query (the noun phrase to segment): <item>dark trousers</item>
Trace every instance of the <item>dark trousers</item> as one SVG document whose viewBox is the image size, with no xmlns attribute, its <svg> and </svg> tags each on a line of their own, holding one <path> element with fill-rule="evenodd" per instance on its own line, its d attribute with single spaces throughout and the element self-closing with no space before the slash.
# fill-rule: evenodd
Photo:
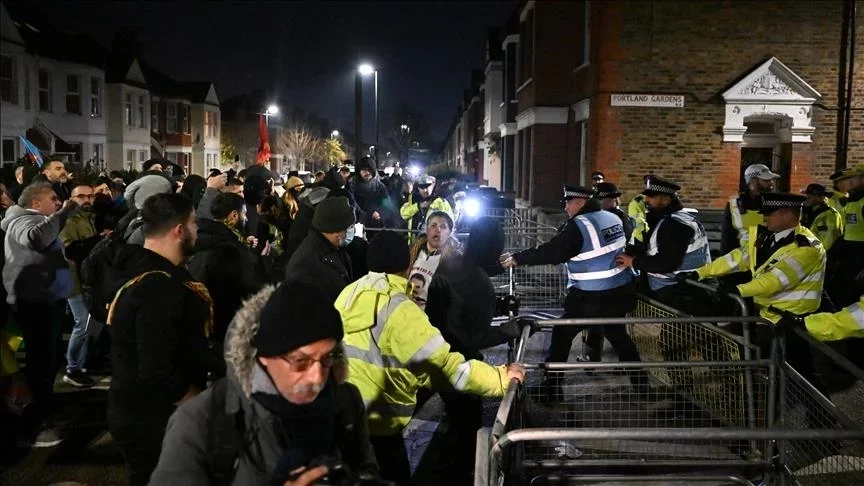
<svg viewBox="0 0 864 486">
<path fill-rule="evenodd" d="M 411 484 L 411 470 L 406 447 L 401 433 L 397 434 L 382 436 L 370 435 L 370 442 L 374 450 L 379 467 L 380 477 L 383 479 L 394 482 L 401 486 Z"/>
<path fill-rule="evenodd" d="M 25 344 L 26 354 L 24 374 L 31 390 L 39 419 L 43 418 L 50 411 L 53 387 L 57 369 L 57 358 L 62 322 L 65 310 L 65 301 L 61 301 L 32 303 L 28 302 L 20 302 L 12 307 L 12 314 L 16 323 L 22 332 Z"/>
<path fill-rule="evenodd" d="M 564 318 L 602 318 L 623 317 L 632 310 L 635 304 L 635 286 L 628 286 L 608 291 L 586 292 L 571 289 L 564 302 Z M 634 344 L 627 332 L 624 324 L 596 326 L 590 327 L 592 334 L 596 334 L 609 340 L 621 361 L 642 361 Z M 548 362 L 567 362 L 574 338 L 581 332 L 590 328 L 578 326 L 557 326 L 553 328 Z M 630 380 L 635 385 L 647 385 L 647 375 L 642 371 L 630 373 Z"/>
<path fill-rule="evenodd" d="M 109 395 L 108 410 L 107 416 L 109 428 L 114 442 L 123 455 L 130 486 L 146 486 L 149 482 L 150 476 L 157 466 L 161 450 L 162 441 L 173 407 L 166 406 L 161 409 L 144 411 L 144 407 L 138 407 L 130 406 L 117 400 L 113 395 Z"/>
<path fill-rule="evenodd" d="M 441 393 L 449 421 L 448 439 L 446 443 L 447 451 L 448 465 L 444 479 L 449 486 L 473 485 L 473 477 L 476 448 L 477 432 L 482 425 L 482 416 L 483 412 L 482 399 L 478 396 L 454 391 Z"/>
</svg>

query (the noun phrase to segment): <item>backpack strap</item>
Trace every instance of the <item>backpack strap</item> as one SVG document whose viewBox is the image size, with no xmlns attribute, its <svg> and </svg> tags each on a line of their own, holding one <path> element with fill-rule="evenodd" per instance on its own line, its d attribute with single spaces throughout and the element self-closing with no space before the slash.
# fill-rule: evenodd
<svg viewBox="0 0 864 486">
<path fill-rule="evenodd" d="M 106 325 L 112 325 L 116 305 L 123 291 L 139 282 L 149 275 L 154 274 L 161 274 L 167 277 L 172 277 L 167 272 L 161 271 L 149 271 L 138 275 L 129 280 L 121 286 L 119 290 L 115 294 L 108 308 L 108 316 L 106 321 Z"/>
<path fill-rule="evenodd" d="M 242 409 L 233 414 L 228 414 L 226 408 L 226 402 L 228 383 L 227 379 L 223 378 L 213 384 L 210 399 L 210 419 L 207 434 L 207 453 L 210 475 L 210 484 L 217 485 L 231 485 L 238 469 L 241 452 L 245 444 L 245 419 Z"/>
</svg>

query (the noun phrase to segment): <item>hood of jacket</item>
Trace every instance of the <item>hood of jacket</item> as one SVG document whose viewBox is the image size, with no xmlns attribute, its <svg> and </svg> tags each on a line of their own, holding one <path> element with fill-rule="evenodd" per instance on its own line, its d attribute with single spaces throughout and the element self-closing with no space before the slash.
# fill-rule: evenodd
<svg viewBox="0 0 864 486">
<path fill-rule="evenodd" d="M 198 220 L 198 231 L 196 243 L 196 251 L 206 251 L 221 246 L 233 246 L 242 245 L 238 238 L 238 235 L 231 230 L 227 225 L 219 221 L 202 218 Z"/>
<path fill-rule="evenodd" d="M 29 210 L 17 205 L 13 205 L 7 209 L 5 215 L 0 223 L 0 229 L 5 232 L 7 232 L 9 227 L 13 221 L 21 217 L 29 217 L 35 220 L 40 221 L 46 217 L 40 213 L 30 210 Z"/>
<path fill-rule="evenodd" d="M 224 354 L 227 370 L 227 377 L 234 387 L 240 390 L 246 401 L 251 400 L 253 389 L 257 391 L 270 389 L 271 393 L 278 393 L 266 373 L 262 375 L 262 369 L 257 363 L 257 352 L 251 343 L 258 330 L 260 313 L 276 289 L 276 286 L 268 285 L 245 301 L 243 305 L 237 312 L 229 327 L 224 344 Z M 331 370 L 337 383 L 344 383 L 347 377 L 347 360 L 340 363 L 335 363 Z M 341 343 L 336 347 L 341 349 Z"/>
<path fill-rule="evenodd" d="M 400 294 L 410 294 L 410 282 L 405 278 L 397 275 L 374 272 L 370 272 L 346 288 L 338 300 L 342 302 L 341 307 L 337 309 L 343 317 L 343 326 L 345 334 L 360 332 L 374 326 L 376 310 L 387 304 L 393 295 Z"/>
<path fill-rule="evenodd" d="M 468 266 L 478 266 L 482 268 L 490 275 L 500 274 L 502 270 L 498 262 L 499 256 L 503 253 L 505 240 L 504 232 L 499 222 L 490 217 L 483 217 L 474 222 L 471 226 L 471 230 L 464 251 L 464 264 Z"/>
</svg>

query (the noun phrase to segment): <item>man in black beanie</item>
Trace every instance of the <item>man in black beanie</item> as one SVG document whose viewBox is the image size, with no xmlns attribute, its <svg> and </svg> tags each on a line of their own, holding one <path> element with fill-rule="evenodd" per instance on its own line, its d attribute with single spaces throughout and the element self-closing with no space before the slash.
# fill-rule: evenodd
<svg viewBox="0 0 864 486">
<path fill-rule="evenodd" d="M 225 343 L 225 355 L 228 371 L 227 377 L 177 410 L 168 424 L 159 463 L 151 478 L 151 484 L 200 484 L 205 483 L 255 485 L 283 484 L 297 474 L 302 475 L 289 484 L 310 484 L 327 473 L 326 467 L 314 467 L 324 457 L 339 458 L 346 468 L 366 478 L 375 478 L 377 465 L 369 443 L 365 408 L 357 388 L 344 382 L 345 374 L 344 354 L 340 343 L 343 333 L 340 316 L 321 292 L 303 283 L 288 280 L 277 288 L 269 286 L 248 300 L 232 322 Z"/>
<path fill-rule="evenodd" d="M 411 299 L 411 285 L 407 279 L 409 267 L 409 249 L 403 235 L 390 231 L 383 231 L 370 241 L 367 256 L 368 274 L 344 289 L 336 301 L 335 307 L 341 314 L 345 332 L 344 343 L 348 357 L 349 381 L 358 387 L 368 409 L 370 438 L 380 465 L 382 478 L 402 484 L 410 483 L 410 468 L 401 432 L 410 420 L 415 406 L 417 389 L 424 386 L 440 391 L 455 391 L 489 397 L 502 397 L 511 379 L 524 380 L 524 368 L 514 364 L 495 367 L 478 360 L 466 360 L 463 355 L 452 351 L 438 329 L 432 326 L 424 313 Z"/>
<path fill-rule="evenodd" d="M 344 287 L 350 283 L 352 267 L 350 258 L 344 250 L 354 238 L 355 215 L 346 197 L 334 197 L 325 199 L 316 206 L 312 222 L 312 228 L 298 248 L 291 257 L 286 267 L 286 279 L 298 280 L 317 287 L 325 294 L 329 302 L 333 302 Z"/>
</svg>

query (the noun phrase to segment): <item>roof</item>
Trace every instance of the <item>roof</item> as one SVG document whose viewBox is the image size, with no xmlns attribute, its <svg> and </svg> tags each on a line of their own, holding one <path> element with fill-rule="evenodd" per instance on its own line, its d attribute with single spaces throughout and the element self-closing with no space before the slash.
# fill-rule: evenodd
<svg viewBox="0 0 864 486">
<path fill-rule="evenodd" d="M 108 54 L 108 50 L 100 44 L 86 35 L 64 32 L 43 21 L 39 11 L 28 2 L 12 2 L 4 5 L 23 39 L 27 52 L 38 56 L 65 62 L 87 65 L 101 69 L 105 67 Z"/>
</svg>

